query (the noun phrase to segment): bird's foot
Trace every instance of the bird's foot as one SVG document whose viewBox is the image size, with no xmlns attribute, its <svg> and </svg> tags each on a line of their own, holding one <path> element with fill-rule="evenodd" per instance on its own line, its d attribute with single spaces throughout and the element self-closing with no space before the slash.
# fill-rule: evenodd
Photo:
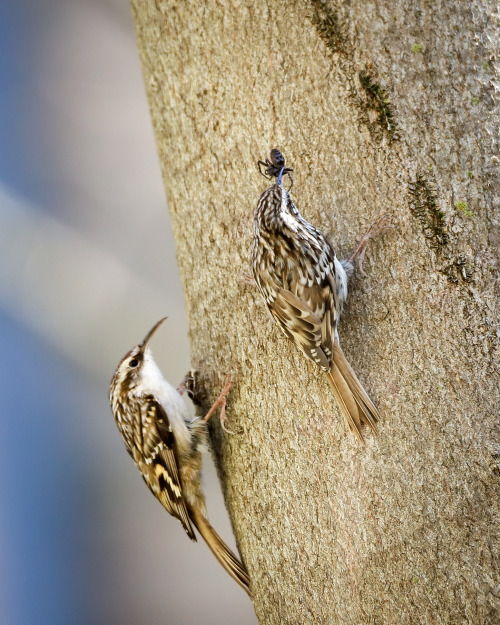
<svg viewBox="0 0 500 625">
<path fill-rule="evenodd" d="M 356 249 L 349 259 L 349 263 L 353 264 L 357 257 L 357 262 L 360 273 L 366 278 L 366 274 L 363 270 L 362 266 L 368 243 L 370 239 L 386 229 L 391 228 L 388 213 L 381 213 L 370 226 L 368 230 L 359 243 Z"/>
<path fill-rule="evenodd" d="M 220 394 L 208 412 L 203 419 L 206 423 L 208 420 L 218 407 L 221 407 L 219 419 L 220 419 L 220 424 L 222 428 L 226 433 L 231 434 L 235 433 L 225 427 L 225 423 L 227 419 L 226 414 L 226 397 L 230 390 L 233 384 L 231 374 L 228 374 L 226 377 Z"/>
<path fill-rule="evenodd" d="M 186 392 L 188 396 L 192 401 L 194 394 L 195 373 L 192 369 L 183 379 L 176 389 L 181 396 Z"/>
<path fill-rule="evenodd" d="M 239 283 L 243 285 L 244 284 L 253 286 L 257 285 L 255 280 L 251 275 L 247 274 L 242 274 L 239 279 Z"/>
</svg>

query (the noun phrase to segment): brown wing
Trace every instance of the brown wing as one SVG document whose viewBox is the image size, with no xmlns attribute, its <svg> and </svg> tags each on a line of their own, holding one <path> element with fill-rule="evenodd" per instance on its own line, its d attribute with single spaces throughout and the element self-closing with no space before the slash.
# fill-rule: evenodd
<svg viewBox="0 0 500 625">
<path fill-rule="evenodd" d="M 166 413 L 159 402 L 152 395 L 145 397 L 141 404 L 143 436 L 143 455 L 145 467 L 143 467 L 143 476 L 149 488 L 170 514 L 180 520 L 187 534 L 192 540 L 196 540 L 184 498 L 180 476 L 174 436 Z"/>
<path fill-rule="evenodd" d="M 304 353 L 308 357 L 325 370 L 329 370 L 330 364 L 327 355 L 321 346 L 323 338 L 322 333 L 322 320 L 307 307 L 304 302 L 291 292 L 278 287 L 277 295 L 270 308 L 272 314 L 287 337 L 295 343 Z"/>
<path fill-rule="evenodd" d="M 321 324 L 320 328 L 321 338 L 320 346 L 328 361 L 328 365 L 326 370 L 329 370 L 333 361 L 333 334 L 338 320 L 338 316 L 336 310 L 336 291 L 334 286 L 335 270 L 334 262 L 332 262 L 328 273 L 318 272 L 314 283 L 309 282 L 304 285 L 304 280 L 301 280 L 302 272 L 299 267 L 294 273 L 294 279 L 289 285 L 290 290 L 313 314 L 317 316 Z"/>
<path fill-rule="evenodd" d="M 284 333 L 291 340 L 301 349 L 306 356 L 327 372 L 332 366 L 333 334 L 337 319 L 335 303 L 334 275 L 328 272 L 314 273 L 317 269 L 307 258 L 288 252 L 286 271 L 260 270 L 258 283 L 261 287 L 270 311 Z M 332 261 L 333 273 L 335 270 Z"/>
<path fill-rule="evenodd" d="M 326 371 L 330 370 L 333 360 L 333 339 L 337 321 L 335 252 L 324 235 L 302 217 L 287 192 L 281 186 L 275 185 L 261 194 L 254 218 L 254 241 L 252 249 L 252 267 L 255 279 L 273 316 L 282 330 L 307 356 Z M 282 204 L 286 200 L 286 211 Z"/>
</svg>

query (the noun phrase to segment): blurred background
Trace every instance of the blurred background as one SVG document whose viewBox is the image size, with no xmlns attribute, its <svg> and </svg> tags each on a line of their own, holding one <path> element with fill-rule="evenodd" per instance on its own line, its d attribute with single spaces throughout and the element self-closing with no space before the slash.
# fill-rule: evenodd
<svg viewBox="0 0 500 625">
<path fill-rule="evenodd" d="M 189 349 L 183 297 L 176 266 L 175 251 L 137 51 L 129 4 L 115 0 L 21 0 L 0 3 L 0 333 L 5 349 L 0 364 L 2 411 L 0 426 L 1 505 L 0 516 L 0 622 L 6 625 L 129 624 L 256 624 L 250 600 L 214 560 L 203 543 L 190 543 L 181 527 L 149 493 L 124 448 L 113 421 L 108 402 L 108 383 L 119 360 L 165 314 L 170 318 L 155 338 L 153 349 L 165 376 L 176 385 L 189 369 Z M 211 522 L 233 547 L 234 543 L 211 460 L 207 456 L 205 476 Z"/>
</svg>

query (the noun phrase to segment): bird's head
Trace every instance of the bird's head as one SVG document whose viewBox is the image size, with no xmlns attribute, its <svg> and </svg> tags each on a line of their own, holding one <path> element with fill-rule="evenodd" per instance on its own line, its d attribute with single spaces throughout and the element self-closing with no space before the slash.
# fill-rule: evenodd
<svg viewBox="0 0 500 625">
<path fill-rule="evenodd" d="M 161 325 L 168 317 L 164 317 L 153 326 L 142 342 L 131 349 L 120 362 L 111 381 L 110 388 L 110 398 L 112 402 L 118 396 L 123 392 L 129 392 L 138 387 L 144 374 L 144 370 L 148 365 L 152 365 L 156 368 L 152 356 L 149 344 L 153 336 Z"/>
</svg>

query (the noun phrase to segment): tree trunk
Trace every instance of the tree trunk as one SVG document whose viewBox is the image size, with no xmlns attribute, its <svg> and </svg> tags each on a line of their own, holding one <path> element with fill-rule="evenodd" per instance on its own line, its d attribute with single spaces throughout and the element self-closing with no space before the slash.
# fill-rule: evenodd
<svg viewBox="0 0 500 625">
<path fill-rule="evenodd" d="M 492 624 L 500 622 L 500 596 L 498 571 L 500 442 L 496 413 L 499 402 L 498 378 L 494 370 L 496 269 L 499 239 L 494 204 L 498 116 L 493 85 L 499 37 L 491 17 L 497 5 L 493 0 L 444 2 L 377 1 L 326 2 L 134 0 L 133 5 L 139 47 L 177 245 L 189 319 L 193 361 L 212 400 L 226 372 L 232 372 L 236 383 L 227 408 L 233 437 L 212 426 L 212 441 L 237 541 L 252 578 L 256 615 L 262 624 Z M 382 211 L 390 212 L 393 228 L 370 245 L 364 267 L 369 277 L 351 280 L 349 304 L 339 330 L 344 352 L 382 414 L 379 437 L 368 434 L 366 447 L 347 431 L 323 374 L 286 340 L 269 318 L 259 292 L 241 281 L 249 269 L 253 214 L 259 195 L 270 183 L 258 174 L 255 161 L 268 157 L 272 147 L 281 149 L 294 172 L 292 196 L 302 214 L 330 237 L 339 258 L 347 257 L 371 221 Z"/>
</svg>

